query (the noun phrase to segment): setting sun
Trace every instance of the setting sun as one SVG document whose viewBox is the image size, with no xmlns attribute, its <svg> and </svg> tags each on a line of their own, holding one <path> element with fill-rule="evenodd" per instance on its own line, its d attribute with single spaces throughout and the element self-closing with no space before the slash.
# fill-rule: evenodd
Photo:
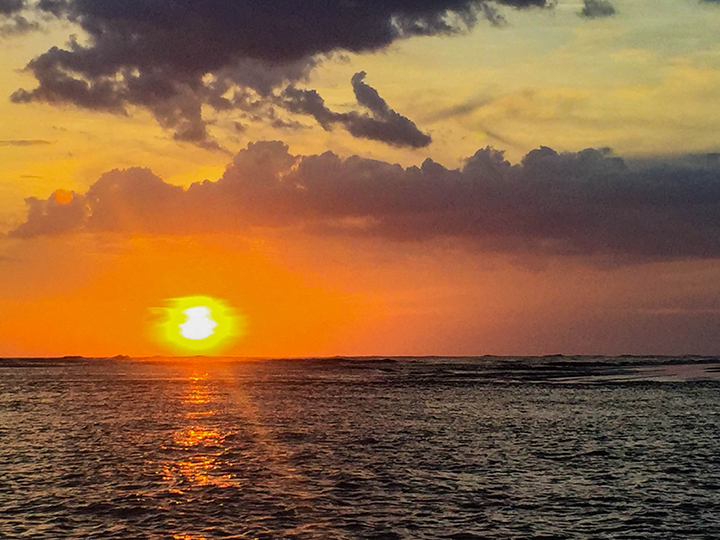
<svg viewBox="0 0 720 540">
<path fill-rule="evenodd" d="M 232 538 L 388 538 L 426 540 L 442 538 L 719 538 L 720 470 L 716 463 L 720 410 L 720 0 L 0 0 L 0 434 L 0 539 L 163 538 L 177 540 Z"/>
<path fill-rule="evenodd" d="M 202 306 L 185 309 L 183 312 L 187 318 L 186 322 L 180 325 L 180 332 L 183 337 L 193 340 L 203 340 L 208 338 L 214 334 L 214 329 L 218 326 L 212 317 L 212 312 L 208 307 Z"/>
<path fill-rule="evenodd" d="M 220 300 L 205 296 L 191 296 L 168 299 L 166 306 L 152 310 L 162 316 L 155 322 L 153 329 L 157 339 L 177 353 L 191 352 L 196 353 L 215 353 L 222 349 L 231 345 L 239 337 L 243 334 L 241 319 L 233 309 Z"/>
</svg>

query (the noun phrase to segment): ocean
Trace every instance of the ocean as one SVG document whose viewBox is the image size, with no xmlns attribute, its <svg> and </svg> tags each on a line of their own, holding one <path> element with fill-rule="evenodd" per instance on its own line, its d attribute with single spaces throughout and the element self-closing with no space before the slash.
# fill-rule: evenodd
<svg viewBox="0 0 720 540">
<path fill-rule="evenodd" d="M 550 357 L 404 358 L 344 358 L 275 360 L 159 359 L 0 359 L 0 538 L 63 539 L 455 539 L 720 539 L 720 359 L 695 357 Z"/>
</svg>

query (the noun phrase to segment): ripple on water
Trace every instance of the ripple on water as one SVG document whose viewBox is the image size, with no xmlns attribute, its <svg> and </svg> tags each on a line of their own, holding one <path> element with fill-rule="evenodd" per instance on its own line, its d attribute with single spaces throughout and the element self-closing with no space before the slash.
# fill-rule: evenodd
<svg viewBox="0 0 720 540">
<path fill-rule="evenodd" d="M 612 538 L 720 538 L 720 471 L 716 437 L 720 427 L 719 384 L 712 380 L 697 380 L 698 368 L 645 367 L 652 380 L 618 379 L 628 359 L 550 360 L 540 367 L 535 359 L 513 359 L 514 364 L 466 359 L 356 361 L 341 358 L 331 362 L 228 363 L 199 369 L 191 364 L 96 361 L 4 366 L 0 387 L 0 538 L 169 538 L 189 540 L 222 538 L 377 539 Z"/>
</svg>

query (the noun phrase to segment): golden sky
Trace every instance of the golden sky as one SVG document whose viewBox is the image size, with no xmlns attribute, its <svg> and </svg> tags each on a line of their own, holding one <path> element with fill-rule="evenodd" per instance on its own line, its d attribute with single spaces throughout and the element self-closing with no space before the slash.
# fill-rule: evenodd
<svg viewBox="0 0 720 540">
<path fill-rule="evenodd" d="M 133 0 L 136 43 L 124 33 L 122 8 L 107 2 L 90 9 L 73 0 L 49 13 L 32 1 L 0 0 L 0 223 L 0 356 L 89 356 L 178 354 L 152 335 L 158 311 L 170 298 L 203 295 L 223 300 L 243 319 L 243 330 L 221 353 L 240 356 L 483 354 L 720 354 L 720 142 L 720 2 L 699 0 L 634 0 L 626 2 L 508 2 L 431 2 L 422 14 L 404 0 L 335 9 L 307 23 L 323 2 L 301 2 L 259 23 L 220 0 L 189 3 L 181 13 L 154 13 L 145 0 Z M 234 16 L 242 37 L 229 32 Z"/>
</svg>

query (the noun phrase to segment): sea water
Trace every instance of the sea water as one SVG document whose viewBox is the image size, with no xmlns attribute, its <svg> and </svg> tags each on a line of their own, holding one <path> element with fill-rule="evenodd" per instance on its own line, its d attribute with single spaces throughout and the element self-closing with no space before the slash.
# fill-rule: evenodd
<svg viewBox="0 0 720 540">
<path fill-rule="evenodd" d="M 559 357 L 535 358 L 352 358 L 244 361 L 236 360 L 0 359 L 0 538 L 65 539 L 219 539 L 223 538 L 296 539 L 714 539 L 720 538 L 720 370 L 717 358 Z"/>
</svg>

